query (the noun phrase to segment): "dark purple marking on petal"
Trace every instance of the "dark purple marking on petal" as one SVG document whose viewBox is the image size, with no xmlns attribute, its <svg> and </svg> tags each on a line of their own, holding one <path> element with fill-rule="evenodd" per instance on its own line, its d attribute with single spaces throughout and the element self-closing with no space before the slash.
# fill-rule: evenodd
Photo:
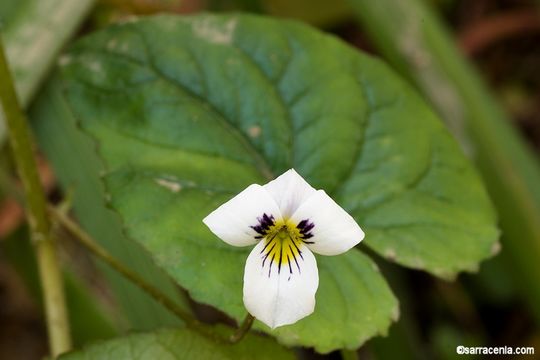
<svg viewBox="0 0 540 360">
<path fill-rule="evenodd" d="M 313 237 L 312 231 L 315 226 L 315 224 L 314 223 L 309 221 L 309 219 L 304 219 L 306 220 L 302 220 L 298 223 L 297 228 L 299 231 L 301 235 L 301 239 L 304 243 L 308 244 L 312 244 L 315 242 L 309 241 L 304 241 Z"/>
<path fill-rule="evenodd" d="M 260 234 L 260 237 L 258 236 L 255 238 L 260 239 L 266 235 L 271 226 L 273 226 L 275 222 L 274 221 L 274 216 L 272 215 L 267 215 L 265 212 L 261 217 L 257 217 L 258 224 L 250 227 L 254 230 L 259 234 Z"/>
</svg>

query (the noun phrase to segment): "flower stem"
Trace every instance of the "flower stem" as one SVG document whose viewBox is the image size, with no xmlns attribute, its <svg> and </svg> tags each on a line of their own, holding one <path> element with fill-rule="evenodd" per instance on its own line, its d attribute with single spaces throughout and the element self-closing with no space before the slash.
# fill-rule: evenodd
<svg viewBox="0 0 540 360">
<path fill-rule="evenodd" d="M 241 340 L 245 335 L 251 326 L 253 319 L 250 314 L 245 319 L 241 327 L 233 334 L 228 339 L 213 331 L 181 308 L 178 305 L 159 289 L 146 281 L 135 272 L 125 266 L 110 254 L 102 247 L 87 233 L 81 228 L 62 211 L 50 206 L 49 210 L 51 217 L 70 233 L 77 241 L 95 256 L 103 261 L 126 278 L 132 282 L 164 306 L 175 315 L 185 322 L 186 326 L 219 343 L 235 343 Z"/>
<path fill-rule="evenodd" d="M 94 255 L 102 260 L 129 280 L 134 283 L 185 322 L 188 326 L 193 325 L 196 327 L 200 324 L 188 313 L 179 307 L 175 302 L 170 299 L 157 288 L 147 282 L 135 272 L 125 266 L 91 238 L 92 237 L 81 228 L 63 212 L 51 206 L 49 209 L 51 216 L 61 225 L 82 245 Z"/>
<path fill-rule="evenodd" d="M 243 322 L 236 332 L 232 334 L 229 338 L 230 343 L 236 343 L 242 340 L 249 330 L 250 330 L 255 319 L 252 315 L 248 313 L 244 319 Z"/>
<path fill-rule="evenodd" d="M 32 143 L 26 118 L 19 104 L 9 69 L 2 42 L 0 37 L 0 89 L 0 100 L 10 139 L 14 161 L 23 184 L 27 209 L 27 217 L 30 228 L 32 241 L 36 255 L 43 295 L 51 355 L 55 357 L 71 349 L 71 340 L 64 293 L 63 282 L 57 256 L 55 244 L 50 232 L 51 228 L 46 209 L 46 197 L 41 185 L 34 156 Z"/>
</svg>

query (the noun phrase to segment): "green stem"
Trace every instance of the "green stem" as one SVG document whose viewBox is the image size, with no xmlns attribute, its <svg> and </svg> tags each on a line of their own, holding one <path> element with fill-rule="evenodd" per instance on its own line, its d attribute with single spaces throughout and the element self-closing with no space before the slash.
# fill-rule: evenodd
<svg viewBox="0 0 540 360">
<path fill-rule="evenodd" d="M 87 233 L 81 228 L 63 212 L 53 207 L 49 207 L 49 211 L 52 217 L 62 226 L 83 246 L 95 256 L 103 261 L 126 278 L 132 282 L 165 307 L 175 315 L 184 321 L 188 327 L 213 340 L 220 343 L 235 343 L 241 340 L 249 330 L 254 319 L 249 314 L 245 319 L 241 327 L 233 334 L 228 339 L 223 337 L 219 334 L 212 331 L 202 323 L 193 317 L 179 306 L 158 288 L 149 283 L 135 272 L 125 266 L 110 254 L 102 247 Z"/>
<path fill-rule="evenodd" d="M 55 357 L 71 349 L 71 341 L 64 294 L 63 282 L 57 256 L 55 244 L 50 232 L 51 227 L 46 213 L 46 199 L 44 191 L 41 185 L 33 152 L 33 147 L 26 119 L 20 107 L 14 87 L 4 51 L 2 40 L 0 39 L 0 89 L 0 99 L 10 139 L 14 161 L 23 184 L 27 206 L 27 216 L 37 260 L 43 295 L 51 355 Z"/>
<path fill-rule="evenodd" d="M 184 321 L 190 327 L 198 328 L 201 324 L 188 313 L 181 308 L 158 289 L 141 278 L 138 274 L 126 267 L 119 261 L 109 254 L 106 249 L 102 247 L 92 239 L 90 235 L 83 230 L 73 221 L 61 211 L 53 207 L 49 207 L 49 211 L 52 217 L 61 225 L 82 245 L 94 255 L 102 260 L 126 278 L 134 283 L 164 306 L 170 311 Z"/>
<path fill-rule="evenodd" d="M 248 313 L 243 321 L 243 322 L 236 332 L 230 336 L 229 341 L 232 343 L 236 343 L 242 340 L 250 329 L 251 329 L 253 323 L 255 319 L 252 315 Z"/>
</svg>

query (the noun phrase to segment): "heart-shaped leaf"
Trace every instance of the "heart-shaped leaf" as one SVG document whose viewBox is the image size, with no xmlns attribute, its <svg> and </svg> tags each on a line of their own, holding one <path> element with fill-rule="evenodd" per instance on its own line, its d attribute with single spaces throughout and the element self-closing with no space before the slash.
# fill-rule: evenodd
<svg viewBox="0 0 540 360">
<path fill-rule="evenodd" d="M 149 251 L 156 262 L 198 301 L 210 304 L 240 320 L 244 315 L 241 284 L 244 261 L 250 249 L 232 248 L 214 237 L 201 222 L 203 217 L 251 183 L 263 183 L 292 166 L 317 188 L 323 188 L 353 214 L 366 233 L 367 246 L 399 263 L 449 278 L 459 271 L 473 269 L 480 260 L 490 256 L 497 237 L 493 210 L 478 177 L 441 124 L 415 93 L 380 62 L 361 54 L 337 40 L 298 23 L 244 15 L 202 16 L 188 17 L 160 16 L 114 26 L 80 41 L 64 59 L 58 81 L 63 84 L 66 102 L 82 127 L 96 141 L 98 154 L 105 165 L 103 180 L 109 192 L 111 206 L 121 215 L 127 234 Z M 356 251 L 337 257 L 318 257 L 321 282 L 314 314 L 296 324 L 272 332 L 281 342 L 315 347 L 321 353 L 343 347 L 356 348 L 374 334 L 385 333 L 392 319 L 397 316 L 397 302 L 371 260 Z"/>
</svg>

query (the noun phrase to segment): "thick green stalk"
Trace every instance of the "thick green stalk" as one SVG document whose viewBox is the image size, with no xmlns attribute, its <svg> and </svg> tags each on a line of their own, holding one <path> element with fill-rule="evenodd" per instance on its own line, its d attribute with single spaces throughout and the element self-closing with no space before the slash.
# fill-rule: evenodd
<svg viewBox="0 0 540 360">
<path fill-rule="evenodd" d="M 448 31 L 421 0 L 400 1 L 396 0 L 349 0 L 362 24 L 385 57 L 405 76 L 413 82 L 441 115 L 464 149 L 476 162 L 498 211 L 502 232 L 503 255 L 510 263 L 508 269 L 513 273 L 539 322 L 540 320 L 540 214 L 540 168 L 537 160 L 521 139 L 496 101 L 491 95 L 480 77 L 459 51 Z"/>
<path fill-rule="evenodd" d="M 51 228 L 47 215 L 45 194 L 41 185 L 33 152 L 33 147 L 27 122 L 19 104 L 3 48 L 3 44 L 0 38 L 0 99 L 9 135 L 14 161 L 23 184 L 27 206 L 27 216 L 37 260 L 42 287 L 51 355 L 55 357 L 71 348 L 71 341 L 64 294 L 63 281 L 58 262 L 54 240 L 51 236 Z"/>
</svg>

